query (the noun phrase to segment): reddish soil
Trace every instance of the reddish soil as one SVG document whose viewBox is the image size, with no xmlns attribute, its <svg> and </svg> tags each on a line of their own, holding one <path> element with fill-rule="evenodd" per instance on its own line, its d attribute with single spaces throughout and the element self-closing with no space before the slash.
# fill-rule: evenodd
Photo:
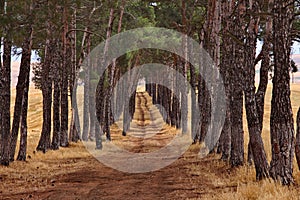
<svg viewBox="0 0 300 200">
<path fill-rule="evenodd" d="M 121 172 L 111 168 L 107 167 L 98 161 L 89 154 L 82 143 L 73 144 L 68 148 L 62 148 L 58 151 L 50 151 L 45 154 L 29 150 L 30 154 L 27 163 L 17 162 L 13 162 L 11 166 L 7 169 L 1 168 L 2 175 L 0 175 L 1 184 L 0 191 L 0 199 L 51 199 L 55 200 L 60 199 L 171 199 L 210 198 L 219 193 L 226 192 L 234 192 L 237 188 L 237 184 L 230 184 L 228 179 L 233 171 L 229 169 L 227 165 L 219 160 L 219 156 L 215 155 L 211 155 L 202 159 L 198 159 L 199 145 L 194 145 L 182 156 L 172 164 L 157 171 L 138 174 L 133 174 Z M 164 125 L 162 130 L 154 136 L 146 139 L 134 137 L 136 133 L 141 135 L 146 132 L 143 126 L 150 123 L 157 115 L 158 109 L 149 110 L 149 96 L 142 98 L 145 95 L 138 95 L 138 100 L 137 111 L 134 118 L 138 123 L 133 131 L 129 131 L 128 136 L 122 137 L 121 132 L 116 125 L 112 126 L 112 138 L 115 143 L 133 152 L 147 152 L 161 148 L 171 140 L 177 132 L 174 128 Z M 39 134 L 37 133 L 28 139 L 36 142 Z M 33 142 L 29 149 L 34 148 Z"/>
</svg>

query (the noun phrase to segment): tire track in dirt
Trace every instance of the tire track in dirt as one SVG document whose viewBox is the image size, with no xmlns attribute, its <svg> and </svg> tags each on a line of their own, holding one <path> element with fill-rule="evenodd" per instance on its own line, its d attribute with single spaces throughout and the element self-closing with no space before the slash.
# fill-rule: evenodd
<svg viewBox="0 0 300 200">
<path fill-rule="evenodd" d="M 236 186 L 227 187 L 226 182 L 222 181 L 222 177 L 227 176 L 227 167 L 223 165 L 218 164 L 215 157 L 200 160 L 197 156 L 199 149 L 197 146 L 192 146 L 186 153 L 169 166 L 153 172 L 136 174 L 124 173 L 108 167 L 98 161 L 90 155 L 85 157 L 79 157 L 72 162 L 64 158 L 56 159 L 51 162 L 47 159 L 43 159 L 45 165 L 49 164 L 49 168 L 44 170 L 52 170 L 53 175 L 47 175 L 47 171 L 40 177 L 36 174 L 36 182 L 37 186 L 26 188 L 26 181 L 24 185 L 25 188 L 21 190 L 11 189 L 9 193 L 5 192 L 0 195 L 1 199 L 89 199 L 177 199 L 198 198 L 224 191 L 236 191 Z M 115 125 L 111 127 L 113 141 L 130 151 L 137 153 L 156 151 L 170 142 L 177 133 L 176 129 L 165 124 L 157 107 L 152 105 L 152 100 L 148 93 L 137 93 L 136 100 L 136 111 L 127 136 L 123 137 L 119 128 Z M 82 144 L 79 150 L 77 146 L 75 149 L 67 148 L 59 151 L 80 151 L 85 150 Z M 69 171 L 61 167 L 62 163 L 66 163 Z M 42 183 L 46 186 L 36 187 Z M 146 137 L 149 133 L 153 137 Z M 215 172 L 210 169 L 215 168 Z"/>
<path fill-rule="evenodd" d="M 164 122 L 161 114 L 160 113 L 158 108 L 152 104 L 152 100 L 148 93 L 144 92 L 138 92 L 136 95 L 136 108 L 133 119 L 130 125 L 130 128 L 128 132 L 129 140 L 132 144 L 135 144 L 133 148 L 128 150 L 135 153 L 139 153 L 152 151 L 157 150 L 161 148 L 171 141 L 175 134 L 175 132 L 166 131 L 172 128 Z"/>
</svg>

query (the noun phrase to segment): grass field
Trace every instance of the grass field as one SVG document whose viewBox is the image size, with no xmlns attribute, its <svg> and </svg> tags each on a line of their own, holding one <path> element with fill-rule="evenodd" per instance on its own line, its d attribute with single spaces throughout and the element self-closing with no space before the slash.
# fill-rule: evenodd
<svg viewBox="0 0 300 200">
<path fill-rule="evenodd" d="M 146 194 L 141 197 L 146 199 L 155 198 L 156 192 L 169 198 L 198 199 L 196 198 L 213 199 L 300 199 L 300 173 L 294 161 L 294 168 L 295 186 L 283 187 L 276 183 L 270 180 L 266 180 L 258 182 L 255 179 L 255 173 L 254 166 L 250 167 L 246 165 L 237 169 L 231 169 L 227 164 L 220 161 L 218 155 L 211 155 L 201 160 L 195 156 L 198 149 L 198 146 L 191 146 L 188 152 L 177 161 L 170 166 L 157 172 L 150 173 L 143 175 L 129 175 L 112 170 L 97 162 L 86 150 L 82 143 L 71 143 L 70 148 L 62 148 L 58 151 L 50 151 L 45 154 L 35 151 L 41 131 L 42 121 L 42 99 L 41 92 L 31 87 L 30 91 L 28 121 L 28 158 L 26 162 L 14 162 L 8 167 L 0 167 L 0 199 L 41 199 L 45 198 L 52 199 L 78 199 L 91 199 L 95 197 L 90 193 L 93 184 L 101 184 L 101 188 L 109 188 L 112 194 L 106 194 L 101 190 L 104 199 L 116 198 L 120 195 L 127 195 L 126 198 L 135 198 L 140 199 L 138 195 Z M 267 92 L 265 106 L 264 126 L 262 135 L 268 159 L 269 161 L 271 157 L 270 132 L 269 124 L 270 120 L 271 98 L 271 86 L 269 86 Z M 292 84 L 291 89 L 292 93 L 291 98 L 295 119 L 297 110 L 300 105 L 300 84 Z M 247 153 L 248 136 L 246 120 L 244 116 L 245 144 L 245 153 Z M 84 176 L 85 173 L 96 173 L 102 177 L 96 180 L 92 177 Z M 145 182 L 135 182 L 142 177 L 151 180 L 149 184 Z M 14 94 L 12 97 L 12 105 L 14 105 Z M 83 179 L 91 180 L 89 182 L 81 180 Z M 124 187 L 129 184 L 133 187 Z M 101 174 L 106 174 L 104 179 Z M 122 176 L 116 180 L 117 176 Z"/>
</svg>

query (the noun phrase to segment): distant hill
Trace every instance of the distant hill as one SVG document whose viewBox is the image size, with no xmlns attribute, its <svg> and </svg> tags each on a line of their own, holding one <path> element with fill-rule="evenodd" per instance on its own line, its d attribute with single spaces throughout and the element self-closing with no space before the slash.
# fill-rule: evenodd
<svg viewBox="0 0 300 200">
<path fill-rule="evenodd" d="M 12 64 L 11 75 L 12 87 L 15 87 L 17 83 L 19 72 L 20 62 L 16 61 L 13 61 Z M 294 78 L 296 83 L 300 83 L 300 54 L 294 54 L 296 55 L 292 55 L 292 58 L 295 62 L 298 67 L 298 72 L 294 74 Z M 256 81 L 258 84 L 259 78 L 259 68 L 260 67 L 256 68 Z M 33 76 L 32 69 L 31 67 L 30 80 L 30 84 L 33 85 L 32 78 Z"/>
</svg>

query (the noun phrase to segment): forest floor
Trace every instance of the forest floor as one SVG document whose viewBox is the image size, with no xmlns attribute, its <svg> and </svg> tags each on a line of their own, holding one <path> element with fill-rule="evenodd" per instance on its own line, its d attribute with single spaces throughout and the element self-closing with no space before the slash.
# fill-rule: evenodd
<svg viewBox="0 0 300 200">
<path fill-rule="evenodd" d="M 255 171 L 253 166 L 244 166 L 234 169 L 220 160 L 220 156 L 213 154 L 201 159 L 198 157 L 199 145 L 192 145 L 182 156 L 169 166 L 152 172 L 134 174 L 117 171 L 104 165 L 91 155 L 82 142 L 73 143 L 67 148 L 61 148 L 57 151 L 49 151 L 45 154 L 35 151 L 40 136 L 42 120 L 42 98 L 40 90 L 30 89 L 28 128 L 29 132 L 28 139 L 28 157 L 26 162 L 15 161 L 8 167 L 0 167 L 0 199 L 131 199 L 284 199 L 300 199 L 300 174 L 295 162 L 294 169 L 295 185 L 288 187 L 283 187 L 269 180 L 257 182 L 255 178 Z M 154 123 L 163 127 L 154 137 L 143 139 L 144 126 L 150 123 L 153 117 L 157 118 L 158 110 L 149 110 L 149 96 L 139 93 L 138 98 L 138 110 L 135 114 L 131 128 L 126 137 L 121 136 L 121 132 L 116 124 L 111 127 L 113 143 L 129 151 L 137 153 L 154 151 L 166 145 L 178 132 L 173 128 L 164 124 L 159 120 Z M 271 89 L 269 86 L 266 98 L 265 116 L 263 136 L 266 151 L 269 161 L 271 152 L 269 134 L 269 124 Z M 292 101 L 294 116 L 300 104 L 300 85 L 292 85 Z M 245 140 L 245 146 L 248 142 L 248 137 L 246 120 L 244 120 Z M 11 101 L 14 102 L 14 96 Z"/>
</svg>

